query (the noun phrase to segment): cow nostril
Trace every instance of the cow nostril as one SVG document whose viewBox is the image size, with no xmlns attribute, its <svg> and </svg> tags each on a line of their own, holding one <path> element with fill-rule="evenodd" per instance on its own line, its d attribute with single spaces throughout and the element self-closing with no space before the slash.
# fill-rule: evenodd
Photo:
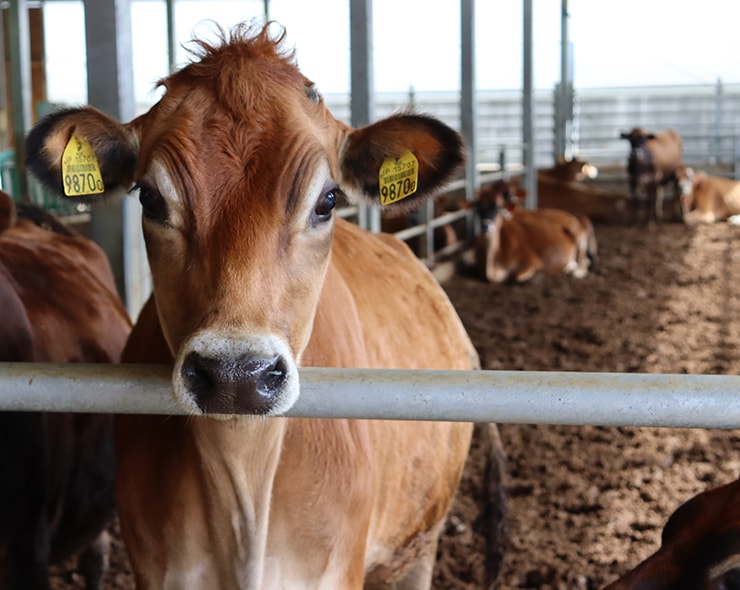
<svg viewBox="0 0 740 590">
<path fill-rule="evenodd" d="M 285 362 L 282 357 L 277 357 L 271 366 L 267 367 L 257 381 L 257 392 L 261 395 L 267 397 L 273 397 L 284 385 L 287 378 L 288 370 Z"/>
<path fill-rule="evenodd" d="M 281 355 L 266 357 L 247 355 L 234 359 L 227 359 L 208 357 L 194 351 L 188 354 L 183 362 L 181 370 L 182 382 L 188 394 L 192 398 L 203 413 L 237 414 L 265 414 L 271 411 L 283 390 L 288 379 L 288 365 Z"/>
</svg>

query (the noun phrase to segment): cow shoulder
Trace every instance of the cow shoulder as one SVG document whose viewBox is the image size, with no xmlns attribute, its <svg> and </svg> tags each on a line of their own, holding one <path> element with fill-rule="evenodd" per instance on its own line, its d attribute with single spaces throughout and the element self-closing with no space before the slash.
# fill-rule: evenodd
<svg viewBox="0 0 740 590">
<path fill-rule="evenodd" d="M 362 349 L 367 355 L 367 367 L 406 368 L 469 369 L 477 365 L 477 356 L 460 320 L 445 293 L 426 267 L 416 258 L 407 246 L 390 236 L 365 232 L 349 223 L 338 219 L 332 252 L 331 265 L 319 307 L 330 302 L 335 314 L 352 313 L 352 322 L 358 322 L 357 328 L 364 336 Z M 318 340 L 325 327 L 315 322 L 312 341 Z M 335 292 L 341 292 L 341 303 L 333 297 Z M 336 309 L 346 306 L 348 311 Z M 337 290 L 336 284 L 341 285 L 341 291 Z M 320 310 L 316 318 L 322 317 Z M 326 332 L 336 334 L 333 329 Z"/>
</svg>

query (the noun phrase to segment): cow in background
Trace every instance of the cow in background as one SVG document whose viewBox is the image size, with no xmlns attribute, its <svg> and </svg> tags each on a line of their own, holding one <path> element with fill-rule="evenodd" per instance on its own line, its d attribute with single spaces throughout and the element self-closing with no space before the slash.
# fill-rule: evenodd
<svg viewBox="0 0 740 590">
<path fill-rule="evenodd" d="M 740 588 L 740 479 L 728 484 L 700 493 L 681 505 L 669 518 L 663 530 L 660 549 L 619 579 L 608 586 L 604 590 L 731 590 Z"/>
<path fill-rule="evenodd" d="M 481 231 L 475 247 L 476 267 L 481 277 L 491 282 L 501 283 L 509 281 L 524 282 L 530 279 L 539 271 L 551 276 L 562 273 L 571 274 L 577 278 L 585 277 L 597 253 L 597 243 L 592 223 L 586 216 L 573 214 L 557 209 L 526 210 L 521 208 L 514 200 L 509 183 L 499 181 L 480 190 L 475 205 L 481 224 Z"/>
<path fill-rule="evenodd" d="M 560 160 L 551 167 L 537 169 L 537 208 L 560 209 L 574 214 L 585 215 L 593 222 L 602 222 L 606 223 L 623 222 L 627 206 L 627 200 L 624 193 L 607 190 L 587 181 L 598 176 L 598 168 L 592 164 L 575 159 Z M 521 201 L 524 197 L 523 180 L 521 176 L 513 176 L 509 182 L 513 194 L 518 195 Z"/>
<path fill-rule="evenodd" d="M 559 158 L 552 167 L 539 168 L 537 171 L 538 177 L 538 182 L 544 177 L 565 182 L 580 182 L 589 179 L 595 179 L 598 175 L 598 169 L 595 165 L 582 161 L 577 158 L 573 158 L 568 160 Z"/>
<path fill-rule="evenodd" d="M 684 223 L 688 225 L 696 225 L 700 223 L 713 223 L 717 221 L 727 220 L 738 225 L 737 221 L 733 222 L 733 216 L 740 215 L 740 181 L 733 180 L 728 178 L 708 175 L 702 171 L 695 172 L 691 167 L 682 167 L 678 172 L 679 185 L 681 192 L 680 197 Z"/>
<path fill-rule="evenodd" d="M 682 164 L 682 139 L 676 131 L 669 129 L 654 133 L 647 132 L 640 128 L 635 128 L 628 133 L 622 132 L 619 138 L 628 140 L 631 146 L 627 165 L 629 180 L 630 200 L 634 223 L 660 221 L 662 217 L 663 201 L 663 188 L 669 184 L 673 186 L 675 198 L 678 199 L 678 193 L 676 171 Z M 644 214 L 639 210 L 647 208 Z"/>
<path fill-rule="evenodd" d="M 79 553 L 79 568 L 88 588 L 100 588 L 107 557 L 107 535 L 104 530 L 114 515 L 112 416 L 85 414 L 22 412 L 0 412 L 0 545 L 0 588 L 7 590 L 40 590 L 48 588 L 48 566 Z M 0 307 L 4 312 L 0 330 L 0 362 L 118 362 L 130 328 L 129 318 L 115 291 L 114 279 L 105 255 L 97 245 L 74 233 L 46 211 L 29 205 L 15 206 L 8 195 L 0 191 Z"/>
</svg>

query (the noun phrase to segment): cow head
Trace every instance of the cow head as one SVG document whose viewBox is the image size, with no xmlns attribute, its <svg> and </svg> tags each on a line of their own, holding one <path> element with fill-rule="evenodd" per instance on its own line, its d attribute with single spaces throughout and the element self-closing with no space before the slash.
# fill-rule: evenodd
<svg viewBox="0 0 740 590">
<path fill-rule="evenodd" d="M 516 198 L 512 193 L 510 184 L 504 180 L 499 180 L 478 189 L 475 203 L 475 209 L 481 224 L 481 229 L 485 232 L 493 228 L 494 222 L 498 216 L 505 218 L 510 210 L 516 206 Z"/>
<path fill-rule="evenodd" d="M 166 91 L 154 108 L 125 125 L 89 107 L 64 110 L 50 115 L 28 134 L 29 167 L 49 188 L 61 193 L 74 185 L 62 162 L 72 140 L 99 168 L 99 181 L 91 182 L 106 194 L 122 191 L 136 193 L 142 205 L 144 233 L 160 323 L 175 362 L 173 385 L 176 400 L 194 413 L 280 414 L 289 408 L 298 396 L 297 367 L 309 337 L 331 249 L 336 203 L 344 196 L 351 202 L 411 209 L 431 196 L 460 169 L 465 154 L 459 134 L 435 119 L 415 114 L 399 114 L 355 130 L 333 118 L 311 82 L 300 73 L 291 55 L 281 49 L 284 33 L 274 36 L 267 26 L 258 31 L 242 24 L 215 45 L 197 41 L 197 60 L 160 82 Z"/>
<path fill-rule="evenodd" d="M 634 128 L 629 132 L 623 132 L 619 135 L 621 139 L 625 139 L 629 141 L 632 149 L 642 148 L 647 140 L 655 138 L 655 134 L 647 132 L 640 128 Z"/>
<path fill-rule="evenodd" d="M 732 590 L 740 587 L 740 480 L 699 494 L 682 505 L 673 513 L 664 527 L 660 549 L 621 578 L 608 586 L 605 590 L 681 590 L 689 588 L 695 590 Z"/>
<path fill-rule="evenodd" d="M 570 159 L 558 158 L 555 164 L 552 168 L 539 169 L 538 173 L 542 173 L 566 181 L 583 181 L 587 179 L 595 179 L 598 175 L 598 166 L 575 158 Z"/>
<path fill-rule="evenodd" d="M 695 172 L 694 169 L 688 166 L 681 166 L 677 168 L 675 175 L 680 193 L 680 202 L 683 214 L 688 213 L 693 208 L 694 194 L 694 187 L 700 185 L 703 181 L 706 175 L 702 172 Z"/>
</svg>

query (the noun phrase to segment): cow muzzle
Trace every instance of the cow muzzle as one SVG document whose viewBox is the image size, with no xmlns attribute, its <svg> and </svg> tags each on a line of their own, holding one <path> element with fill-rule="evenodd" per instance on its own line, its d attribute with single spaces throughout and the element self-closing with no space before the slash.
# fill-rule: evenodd
<svg viewBox="0 0 740 590">
<path fill-rule="evenodd" d="M 259 336 L 252 335 L 242 338 L 226 337 L 214 332 L 201 332 L 187 341 L 180 351 L 173 375 L 173 390 L 176 401 L 192 413 L 214 415 L 278 415 L 284 413 L 295 403 L 299 391 L 297 367 L 287 346 L 282 340 L 271 335 Z"/>
</svg>

